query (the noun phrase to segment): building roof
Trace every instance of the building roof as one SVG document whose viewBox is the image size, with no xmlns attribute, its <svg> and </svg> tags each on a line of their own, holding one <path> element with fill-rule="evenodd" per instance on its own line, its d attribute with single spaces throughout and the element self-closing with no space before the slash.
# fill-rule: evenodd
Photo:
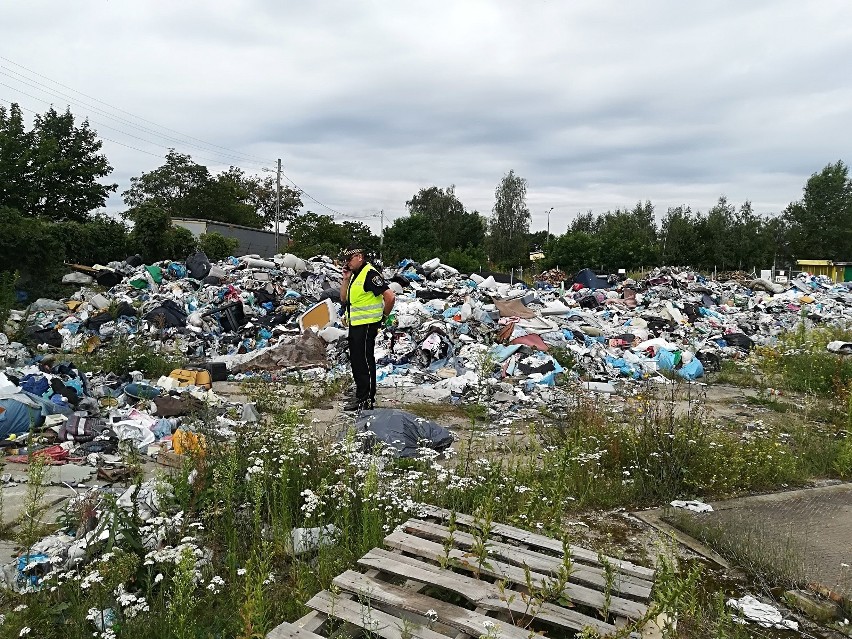
<svg viewBox="0 0 852 639">
<path fill-rule="evenodd" d="M 266 233 L 274 234 L 274 230 L 263 229 L 241 225 L 228 223 L 214 220 L 195 218 L 173 217 L 171 221 L 193 222 L 197 222 L 209 224 L 213 224 L 237 229 L 241 229 Z"/>
</svg>

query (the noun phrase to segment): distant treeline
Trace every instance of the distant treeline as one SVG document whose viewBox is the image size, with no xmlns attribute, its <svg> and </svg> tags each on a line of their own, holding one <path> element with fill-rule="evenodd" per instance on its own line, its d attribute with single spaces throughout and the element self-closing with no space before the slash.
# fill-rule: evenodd
<svg viewBox="0 0 852 639">
<path fill-rule="evenodd" d="M 558 266 L 569 273 L 587 267 L 603 271 L 630 270 L 662 264 L 688 266 L 707 271 L 775 267 L 788 269 L 796 259 L 852 260 L 852 183 L 847 166 L 840 160 L 812 175 L 804 186 L 802 198 L 772 216 L 756 215 L 748 201 L 736 207 L 723 197 L 707 212 L 694 211 L 685 205 L 659 213 L 650 201 L 601 214 L 587 213 L 576 216 L 563 234 L 531 233 L 526 180 L 510 170 L 498 183 L 490 216 L 465 208 L 452 187 L 423 187 L 406 202 L 407 215 L 395 219 L 380 238 L 361 221 L 341 221 L 303 209 L 299 190 L 282 188 L 280 210 L 291 243 L 287 249 L 306 258 L 318 254 L 335 255 L 352 240 L 382 255 L 386 264 L 408 257 L 420 262 L 435 257 L 461 270 L 528 268 L 531 250 L 545 253 L 536 269 Z M 14 104 L 9 108 L 0 107 L 0 278 L 6 288 L 15 278 L 30 294 L 44 293 L 58 281 L 64 262 L 103 263 L 140 252 L 145 260 L 181 259 L 200 246 L 215 258 L 226 256 L 234 244 L 215 234 L 197 241 L 187 229 L 172 227 L 172 217 L 192 217 L 262 228 L 272 226 L 278 209 L 274 179 L 249 176 L 236 167 L 217 174 L 172 149 L 161 167 L 132 178 L 130 188 L 121 194 L 127 207 L 119 219 L 106 216 L 101 210 L 118 185 L 105 182 L 113 169 L 101 151 L 102 143 L 86 121 L 77 124 L 69 109 L 62 113 L 51 108 L 27 129 L 20 108 Z"/>
</svg>

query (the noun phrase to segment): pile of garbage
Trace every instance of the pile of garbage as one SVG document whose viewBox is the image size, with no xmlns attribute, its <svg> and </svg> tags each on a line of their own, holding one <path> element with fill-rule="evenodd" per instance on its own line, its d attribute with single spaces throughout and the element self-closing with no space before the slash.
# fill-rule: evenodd
<svg viewBox="0 0 852 639">
<path fill-rule="evenodd" d="M 426 389 L 432 399 L 452 401 L 474 396 L 500 402 L 536 403 L 546 401 L 560 376 L 576 377 L 608 390 L 621 380 L 655 379 L 665 383 L 668 374 L 694 380 L 719 367 L 723 359 L 744 357 L 756 344 L 769 344 L 801 322 L 839 324 L 849 321 L 852 299 L 846 286 L 804 273 L 785 286 L 763 280 L 711 281 L 690 270 L 657 268 L 640 281 L 601 277 L 586 269 L 566 281 L 556 269 L 539 278 L 534 288 L 500 275 L 463 274 L 436 258 L 420 264 L 408 259 L 382 271 L 398 298 L 394 310 L 377 341 L 378 386 Z M 25 311 L 13 311 L 8 329 L 24 335 L 40 357 L 109 349 L 111 341 L 124 340 L 177 356 L 190 368 L 205 368 L 216 379 L 238 379 L 257 374 L 276 379 L 298 370 L 302 378 L 330 380 L 347 374 L 346 330 L 339 298 L 342 269 L 333 259 L 321 255 L 306 261 L 288 253 L 268 259 L 247 255 L 213 264 L 200 252 L 185 261 L 144 265 L 137 256 L 104 266 L 78 267 L 65 278 L 81 286 L 64 300 L 37 300 Z M 31 364 L 34 352 L 0 334 L 0 363 L 13 368 Z M 156 389 L 158 380 L 145 380 Z"/>
<path fill-rule="evenodd" d="M 62 300 L 38 299 L 25 310 L 13 311 L 0 337 L 0 441 L 10 465 L 39 457 L 52 466 L 84 466 L 110 484 L 128 476 L 127 451 L 137 451 L 168 465 L 179 465 L 184 453 L 204 451 L 206 435 L 231 439 L 241 426 L 260 419 L 252 404 L 231 403 L 213 390 L 213 382 L 256 375 L 281 380 L 297 371 L 301 378 L 328 381 L 347 374 L 347 331 L 340 301 L 341 267 L 326 255 L 304 260 L 293 255 L 231 257 L 214 265 L 198 252 L 183 262 L 143 263 L 139 256 L 97 267 L 74 266 L 64 281 L 75 288 Z M 587 269 L 566 280 L 564 272 L 550 271 L 532 287 L 499 274 L 464 274 L 436 258 L 420 264 L 409 259 L 381 270 L 398 297 L 393 312 L 380 332 L 376 348 L 378 386 L 391 389 L 414 389 L 431 401 L 486 401 L 496 412 L 553 402 L 561 378 L 581 379 L 588 389 L 613 393 L 619 385 L 650 379 L 669 384 L 671 375 L 694 381 L 730 358 L 742 358 L 757 345 L 769 345 L 802 324 L 847 326 L 852 316 L 851 290 L 822 276 L 801 275 L 784 285 L 763 280 L 713 281 L 687 269 L 657 268 L 641 280 L 600 277 Z M 451 435 L 437 426 L 404 413 L 381 409 L 361 416 L 359 427 L 400 442 L 399 455 L 413 455 L 424 438 L 440 451 L 451 443 Z M 80 370 L 79 357 L 113 352 L 121 344 L 167 355 L 181 364 L 171 374 L 151 376 L 142 371 Z M 23 590 L 46 569 L 44 556 L 68 566 L 77 562 L 80 539 L 57 534 L 4 571 L 8 585 Z M 115 489 L 114 502 L 158 522 L 157 487 L 147 482 L 136 492 Z M 852 344 L 837 342 L 835 352 L 852 352 Z M 102 534 L 94 527 L 86 535 Z"/>
<path fill-rule="evenodd" d="M 558 269 L 552 269 L 544 271 L 535 278 L 535 282 L 539 289 L 543 285 L 548 285 L 554 287 L 560 287 L 568 279 L 568 275 L 564 272 Z"/>
</svg>

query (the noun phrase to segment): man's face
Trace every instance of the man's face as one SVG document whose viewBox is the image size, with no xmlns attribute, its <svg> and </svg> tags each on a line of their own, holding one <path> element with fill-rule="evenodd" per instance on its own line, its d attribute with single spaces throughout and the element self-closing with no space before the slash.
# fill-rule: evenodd
<svg viewBox="0 0 852 639">
<path fill-rule="evenodd" d="M 349 270 L 355 270 L 359 268 L 363 265 L 363 256 L 360 252 L 356 254 L 351 256 L 347 260 L 346 265 Z"/>
</svg>

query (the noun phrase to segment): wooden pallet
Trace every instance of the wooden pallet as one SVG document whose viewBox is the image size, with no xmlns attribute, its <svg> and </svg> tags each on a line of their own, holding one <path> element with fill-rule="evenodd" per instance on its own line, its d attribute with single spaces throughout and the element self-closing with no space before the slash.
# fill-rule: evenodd
<svg viewBox="0 0 852 639">
<path fill-rule="evenodd" d="M 341 634 L 351 637 L 372 636 L 384 639 L 476 639 L 490 633 L 500 639 L 529 639 L 536 633 L 566 636 L 590 626 L 602 634 L 614 633 L 621 625 L 644 617 L 653 585 L 654 571 L 616 558 L 602 558 L 609 568 L 603 566 L 597 552 L 571 545 L 572 570 L 560 600 L 564 605 L 529 597 L 529 583 L 535 589 L 552 581 L 563 564 L 563 544 L 558 540 L 501 524 L 493 524 L 486 545 L 489 554 L 483 563 L 470 553 L 477 541 L 474 517 L 456 513 L 454 532 L 447 527 L 450 512 L 429 506 L 419 519 L 410 519 L 385 538 L 385 548 L 373 548 L 357 562 L 365 572 L 349 570 L 334 578 L 334 592 L 322 591 L 305 604 L 313 610 L 293 624 L 283 623 L 267 634 L 267 639 L 315 639 Z"/>
</svg>

